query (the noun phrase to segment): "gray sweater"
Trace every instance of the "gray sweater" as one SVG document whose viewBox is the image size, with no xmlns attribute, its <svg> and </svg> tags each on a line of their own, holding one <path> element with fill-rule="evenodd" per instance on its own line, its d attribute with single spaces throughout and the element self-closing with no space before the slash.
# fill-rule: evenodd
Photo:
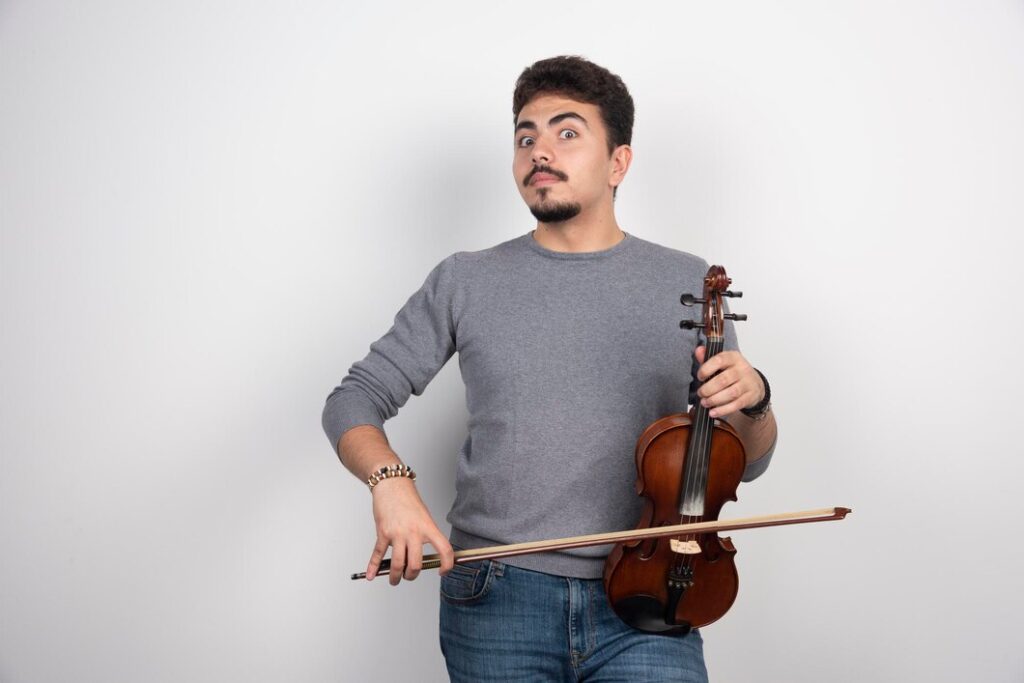
<svg viewBox="0 0 1024 683">
<path fill-rule="evenodd" d="M 643 506 L 634 491 L 636 439 L 649 423 L 668 414 L 685 411 L 695 396 L 693 351 L 703 338 L 698 332 L 679 329 L 681 318 L 699 319 L 700 307 L 682 307 L 681 293 L 700 295 L 708 264 L 698 257 L 629 235 L 611 248 L 597 252 L 567 253 L 547 250 L 528 233 L 485 250 L 455 253 L 440 262 L 397 314 L 392 329 L 371 345 L 369 355 L 355 363 L 327 399 L 322 423 L 333 447 L 346 430 L 363 423 L 382 427 L 413 394 L 419 395 L 454 352 L 458 352 L 469 415 L 466 438 L 458 456 L 455 500 L 448 515 L 455 547 L 469 548 L 633 528 Z M 507 558 L 508 564 L 564 576 L 599 578 L 609 546 Z M 767 464 L 767 456 L 748 467 L 744 480 L 757 477 Z M 733 325 L 726 322 L 726 349 L 738 348 Z"/>
</svg>

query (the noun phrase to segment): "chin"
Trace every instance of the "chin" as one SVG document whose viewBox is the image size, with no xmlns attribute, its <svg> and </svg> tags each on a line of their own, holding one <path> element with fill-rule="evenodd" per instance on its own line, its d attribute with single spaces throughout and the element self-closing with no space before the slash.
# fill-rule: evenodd
<svg viewBox="0 0 1024 683">
<path fill-rule="evenodd" d="M 531 212 L 538 221 L 544 223 L 552 223 L 563 222 L 572 219 L 580 213 L 582 208 L 579 203 L 566 201 L 556 202 L 539 202 L 529 206 Z"/>
</svg>

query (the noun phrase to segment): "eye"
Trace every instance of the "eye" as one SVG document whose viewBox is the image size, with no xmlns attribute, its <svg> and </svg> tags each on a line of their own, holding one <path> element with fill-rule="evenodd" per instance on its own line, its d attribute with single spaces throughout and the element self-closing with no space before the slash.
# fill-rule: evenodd
<svg viewBox="0 0 1024 683">
<path fill-rule="evenodd" d="M 524 136 L 518 140 L 518 147 L 524 147 L 533 142 L 533 138 L 530 136 Z"/>
<path fill-rule="evenodd" d="M 564 129 L 559 135 L 564 139 L 569 139 L 574 138 L 579 136 L 574 130 L 568 129 Z M 565 135 L 568 134 L 568 136 Z"/>
</svg>

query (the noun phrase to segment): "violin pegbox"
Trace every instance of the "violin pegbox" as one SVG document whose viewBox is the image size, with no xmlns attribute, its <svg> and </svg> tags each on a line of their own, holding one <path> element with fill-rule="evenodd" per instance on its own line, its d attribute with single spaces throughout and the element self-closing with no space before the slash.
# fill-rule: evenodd
<svg viewBox="0 0 1024 683">
<path fill-rule="evenodd" d="M 688 319 L 680 321 L 680 329 L 705 329 L 707 336 L 720 337 L 724 336 L 724 320 L 744 321 L 748 318 L 745 314 L 725 313 L 722 303 L 722 297 L 739 298 L 743 296 L 742 291 L 730 291 L 728 288 L 732 281 L 727 275 L 723 266 L 713 265 L 709 269 L 704 279 L 704 285 L 701 299 L 688 293 L 682 294 L 680 298 L 680 304 L 689 307 L 699 303 L 704 306 L 703 315 L 704 323 L 699 323 Z"/>
</svg>

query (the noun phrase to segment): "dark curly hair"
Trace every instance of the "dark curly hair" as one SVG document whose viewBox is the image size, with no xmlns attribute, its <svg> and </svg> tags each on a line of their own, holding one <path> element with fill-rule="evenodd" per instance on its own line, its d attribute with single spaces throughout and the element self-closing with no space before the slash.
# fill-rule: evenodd
<svg viewBox="0 0 1024 683">
<path fill-rule="evenodd" d="M 566 55 L 541 60 L 526 68 L 517 79 L 513 97 L 513 124 L 517 121 L 520 112 L 534 97 L 544 94 L 558 94 L 576 100 L 598 106 L 607 132 L 607 143 L 610 156 L 619 145 L 630 144 L 634 119 L 634 103 L 625 85 L 620 77 L 580 56 Z"/>
</svg>

